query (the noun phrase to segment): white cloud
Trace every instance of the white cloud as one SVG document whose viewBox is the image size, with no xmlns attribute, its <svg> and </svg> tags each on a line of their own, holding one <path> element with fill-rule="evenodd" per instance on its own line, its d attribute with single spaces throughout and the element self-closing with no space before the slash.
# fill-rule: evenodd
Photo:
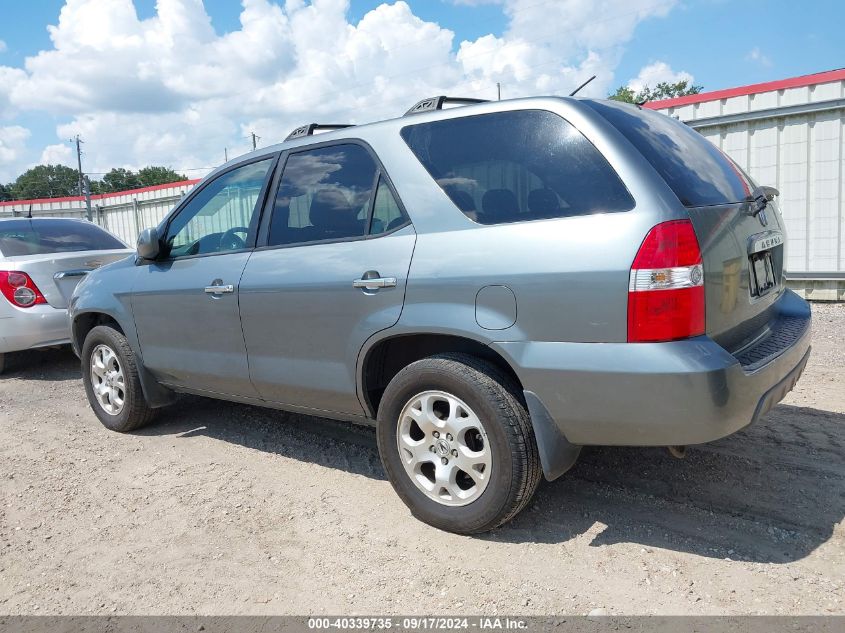
<svg viewBox="0 0 845 633">
<path fill-rule="evenodd" d="M 509 19 L 508 29 L 501 37 L 485 36 L 473 42 L 463 42 L 457 56 L 466 74 L 477 79 L 477 86 L 502 81 L 504 95 L 508 97 L 547 92 L 567 93 L 594 74 L 598 77 L 581 92 L 581 96 L 604 96 L 613 83 L 613 72 L 637 25 L 645 19 L 664 16 L 676 4 L 675 0 L 656 2 L 645 0 L 607 0 L 601 3 L 590 0 L 563 0 L 556 2 L 539 3 L 535 0 L 507 0 L 504 9 Z"/>
<path fill-rule="evenodd" d="M 746 55 L 745 59 L 748 61 L 754 62 L 764 67 L 768 67 L 772 66 L 772 62 L 770 58 L 761 52 L 760 47 L 755 47 Z"/>
<path fill-rule="evenodd" d="M 98 173 L 114 166 L 137 167 L 156 162 L 180 169 L 218 165 L 227 146 L 231 157 L 249 148 L 248 134 L 255 130 L 264 145 L 279 141 L 293 128 L 307 121 L 358 122 L 399 115 L 420 98 L 443 93 L 493 98 L 499 81 L 505 97 L 569 92 L 593 73 L 599 76 L 582 94 L 603 96 L 613 83 L 613 72 L 638 23 L 648 18 L 665 15 L 677 0 L 628 0 L 568 0 L 540 3 L 536 0 L 501 0 L 509 25 L 504 33 L 457 43 L 448 27 L 418 18 L 404 1 L 378 5 L 355 23 L 348 22 L 349 0 L 287 0 L 283 7 L 268 0 L 244 0 L 239 30 L 217 36 L 200 0 L 157 0 L 155 17 L 140 20 L 131 0 L 67 0 L 55 25 L 48 28 L 53 47 L 26 59 L 24 69 L 0 67 L 0 114 L 36 110 L 58 117 L 57 141 L 79 134 L 86 140 L 85 170 Z M 66 144 L 44 148 L 42 158 L 65 161 Z"/>
<path fill-rule="evenodd" d="M 12 126 L 0 127 L 0 182 L 6 182 L 12 179 L 18 175 L 16 170 L 25 149 L 26 143 L 31 134 L 29 130 L 21 126 L 15 125 Z"/>
<path fill-rule="evenodd" d="M 76 168 L 76 159 L 75 154 L 69 144 L 60 144 L 47 145 L 43 150 L 38 164 L 49 164 L 54 165 L 59 164 Z"/>
<path fill-rule="evenodd" d="M 692 84 L 695 78 L 689 73 L 684 71 L 675 72 L 666 62 L 658 61 L 642 67 L 639 72 L 638 76 L 630 80 L 627 84 L 635 93 L 641 91 L 644 87 L 655 88 L 660 82 L 675 83 L 682 81 L 686 81 Z"/>
<path fill-rule="evenodd" d="M 13 111 L 11 100 L 12 93 L 20 82 L 26 79 L 27 75 L 23 70 L 16 68 L 5 66 L 0 66 L 0 119 L 12 117 Z"/>
<path fill-rule="evenodd" d="M 7 49 L 8 48 L 6 42 L 2 40 L 0 40 L 0 53 L 5 52 Z"/>
</svg>

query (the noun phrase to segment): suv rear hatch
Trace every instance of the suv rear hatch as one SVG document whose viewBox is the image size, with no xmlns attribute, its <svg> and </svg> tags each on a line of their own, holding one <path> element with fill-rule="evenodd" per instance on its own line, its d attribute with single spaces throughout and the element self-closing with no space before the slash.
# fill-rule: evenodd
<svg viewBox="0 0 845 633">
<path fill-rule="evenodd" d="M 665 115 L 630 105 L 612 101 L 583 101 L 601 115 L 628 139 L 666 182 L 687 210 L 702 252 L 704 274 L 706 334 L 730 352 L 739 353 L 772 333 L 773 306 L 783 292 L 784 230 L 782 219 L 773 201 L 767 200 L 764 189 L 759 187 L 728 157 L 698 133 L 682 123 Z"/>
</svg>

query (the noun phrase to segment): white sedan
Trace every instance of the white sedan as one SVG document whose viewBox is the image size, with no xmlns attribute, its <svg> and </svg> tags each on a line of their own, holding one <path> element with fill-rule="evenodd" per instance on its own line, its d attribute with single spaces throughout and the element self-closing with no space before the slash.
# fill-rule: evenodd
<svg viewBox="0 0 845 633">
<path fill-rule="evenodd" d="M 83 220 L 43 218 L 0 218 L 0 291 L 4 297 L 0 299 L 0 373 L 5 367 L 5 353 L 70 343 L 70 334 L 66 307 L 77 283 L 88 272 L 108 263 L 125 258 L 135 252 L 116 237 L 94 224 Z"/>
</svg>

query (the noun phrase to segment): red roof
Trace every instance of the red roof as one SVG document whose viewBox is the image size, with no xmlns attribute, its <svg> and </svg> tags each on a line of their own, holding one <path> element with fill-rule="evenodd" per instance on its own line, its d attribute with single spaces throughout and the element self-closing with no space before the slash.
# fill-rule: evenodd
<svg viewBox="0 0 845 633">
<path fill-rule="evenodd" d="M 164 189 L 191 186 L 197 183 L 200 179 L 188 180 L 145 187 L 112 193 L 100 194 L 91 195 L 91 200 L 96 201 L 121 196 L 159 190 Z M 61 202 L 80 201 L 84 200 L 84 196 L 71 196 L 69 197 L 47 198 L 6 201 L 0 202 L 0 206 L 10 206 L 49 203 Z"/>
<path fill-rule="evenodd" d="M 679 97 L 646 103 L 644 107 L 651 109 L 662 109 L 670 107 L 675 107 L 733 97 L 749 95 L 791 88 L 800 87 L 845 80 L 845 69 L 838 69 L 814 74 L 800 76 L 776 81 L 761 83 Z"/>
</svg>

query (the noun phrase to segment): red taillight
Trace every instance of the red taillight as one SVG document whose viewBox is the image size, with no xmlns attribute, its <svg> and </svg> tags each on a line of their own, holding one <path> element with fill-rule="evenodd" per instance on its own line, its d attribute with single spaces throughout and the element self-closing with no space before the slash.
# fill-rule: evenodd
<svg viewBox="0 0 845 633">
<path fill-rule="evenodd" d="M 25 273 L 17 271 L 0 271 L 0 290 L 7 300 L 15 306 L 23 308 L 27 308 L 39 304 L 45 304 L 46 300 L 30 277 Z"/>
<path fill-rule="evenodd" d="M 630 272 L 628 302 L 628 342 L 651 342 L 675 340 L 704 334 L 705 328 L 705 301 L 701 252 L 691 222 L 686 219 L 661 223 L 651 229 L 639 249 Z"/>
</svg>

